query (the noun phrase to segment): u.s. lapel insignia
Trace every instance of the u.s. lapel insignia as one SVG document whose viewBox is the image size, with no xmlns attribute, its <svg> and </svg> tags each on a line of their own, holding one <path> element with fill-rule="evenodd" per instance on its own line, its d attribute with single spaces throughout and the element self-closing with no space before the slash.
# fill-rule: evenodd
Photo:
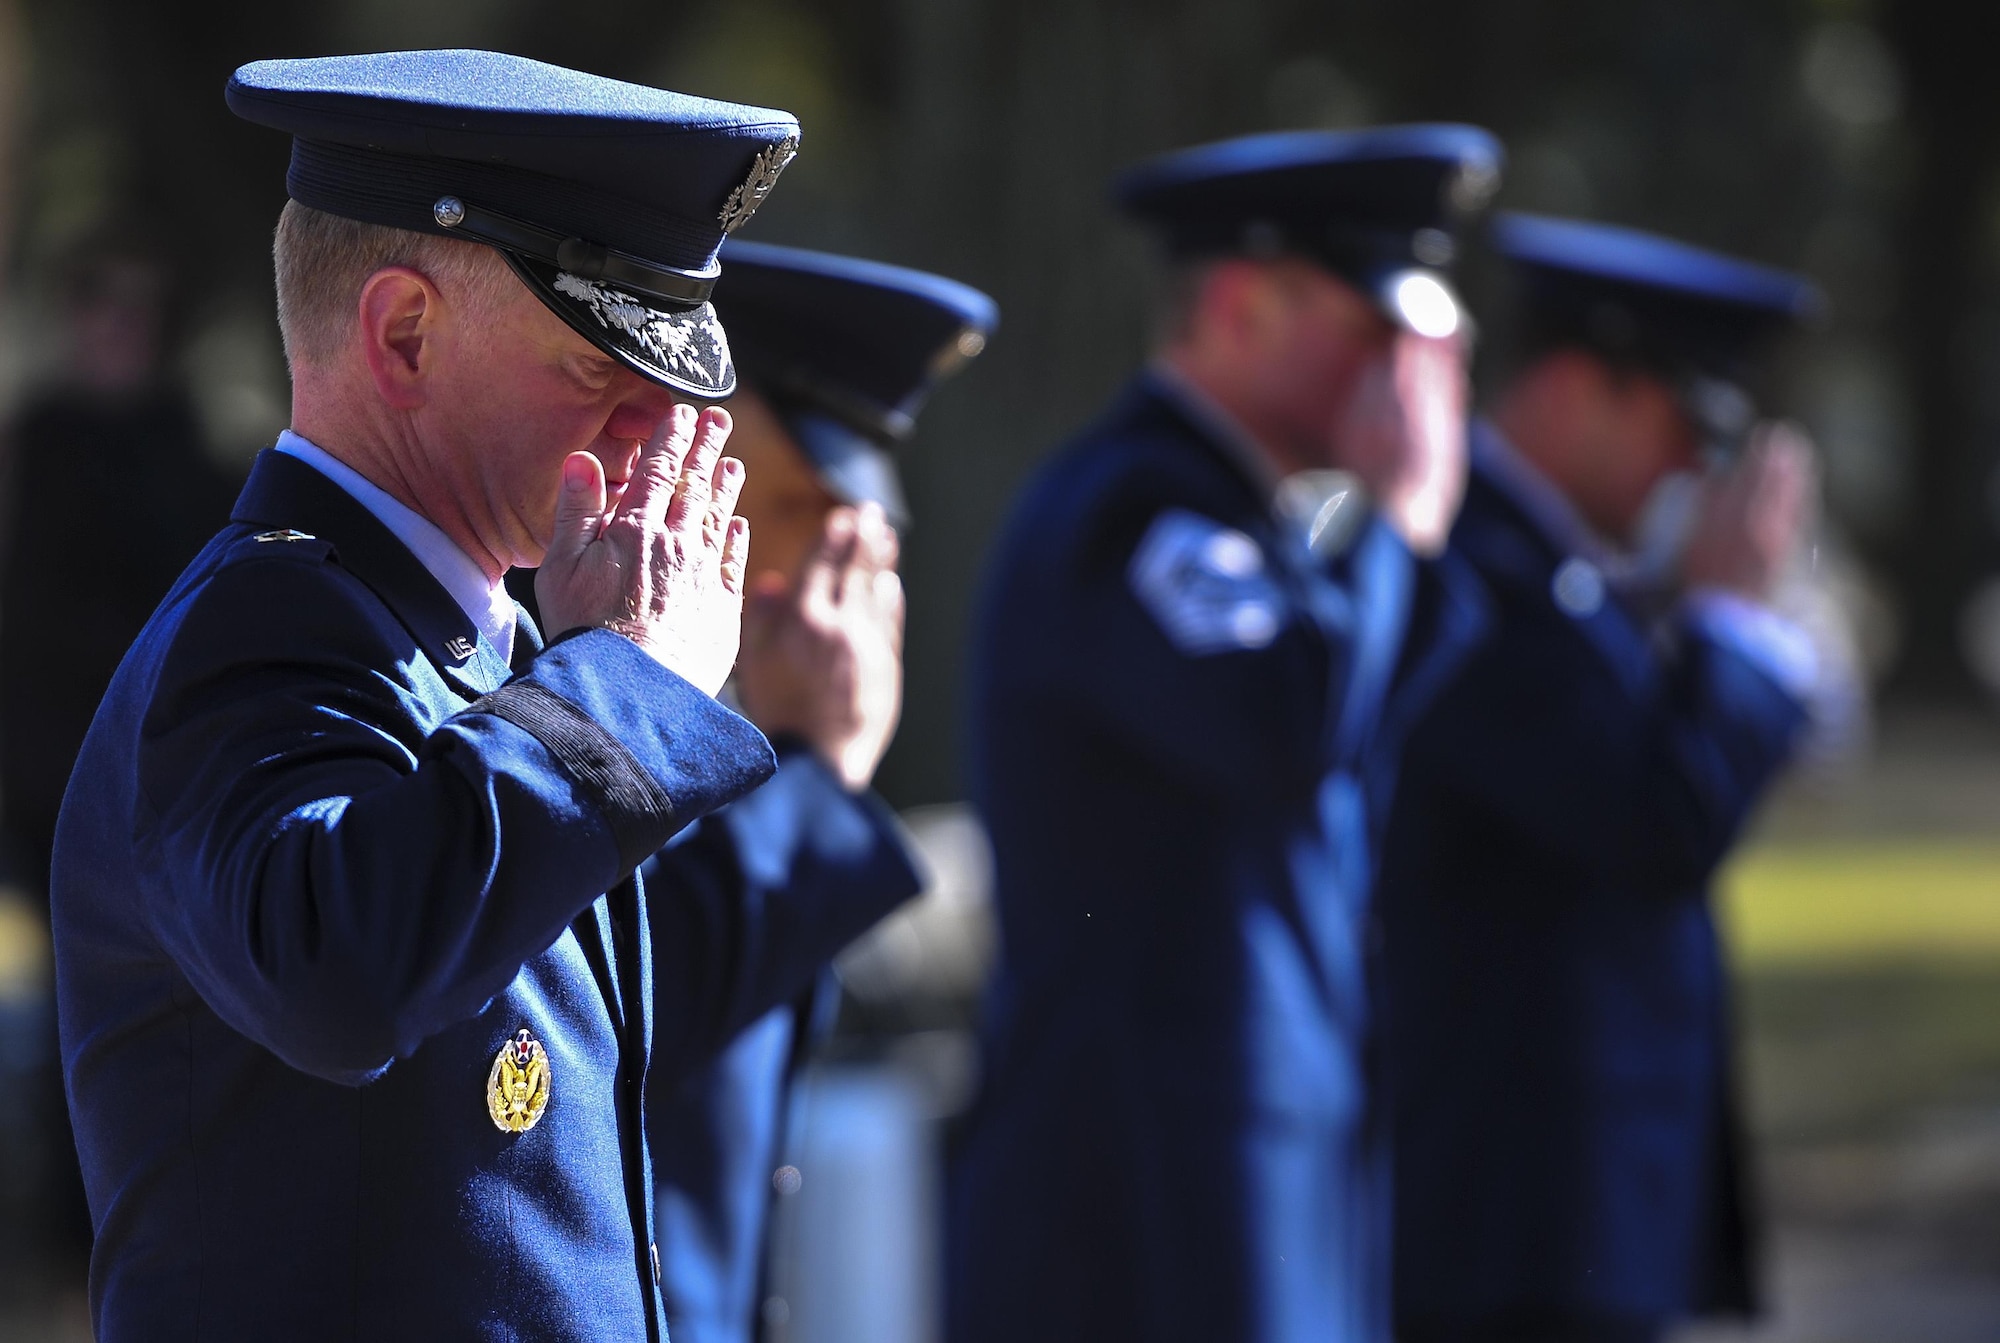
<svg viewBox="0 0 2000 1343">
<path fill-rule="evenodd" d="M 472 657 L 475 651 L 475 646 L 469 638 L 459 635 L 448 639 L 443 646 L 447 654 L 456 661 L 463 661 Z"/>
<path fill-rule="evenodd" d="M 797 153 L 799 141 L 795 135 L 768 146 L 757 154 L 745 183 L 733 190 L 726 200 L 720 215 L 720 222 L 725 234 L 731 233 L 748 221 L 769 195 L 783 170 Z"/>
<path fill-rule="evenodd" d="M 543 1115 L 551 1098 L 552 1072 L 543 1046 L 524 1028 L 498 1052 L 489 1075 L 486 1100 L 489 1113 L 497 1128 L 504 1132 L 517 1133 L 531 1129 Z"/>
</svg>

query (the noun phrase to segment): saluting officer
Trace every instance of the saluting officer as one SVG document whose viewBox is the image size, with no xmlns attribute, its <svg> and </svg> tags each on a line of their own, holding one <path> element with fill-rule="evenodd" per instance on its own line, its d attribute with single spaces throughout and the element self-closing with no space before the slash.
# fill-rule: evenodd
<svg viewBox="0 0 2000 1343">
<path fill-rule="evenodd" d="M 648 1072 L 688 1067 L 696 1024 L 762 1015 L 768 984 L 652 972 L 656 947 L 692 963 L 728 962 L 746 942 L 823 960 L 840 938 L 778 903 L 718 928 L 700 901 L 649 892 L 633 871 L 682 827 L 768 778 L 775 762 L 757 729 L 715 700 L 736 653 L 748 531 L 732 514 L 744 471 L 720 454 L 730 420 L 675 402 L 728 395 L 735 381 L 723 331 L 707 301 L 723 236 L 752 214 L 797 146 L 789 114 L 686 97 L 492 53 L 452 51 L 252 63 L 229 82 L 232 109 L 296 137 L 275 250 L 279 311 L 294 387 L 292 430 L 257 461 L 229 525 L 185 572 L 121 666 L 84 746 L 57 833 L 53 901 L 64 1063 L 97 1237 L 90 1287 L 102 1339 L 465 1337 L 593 1340 L 664 1338 L 643 1101 Z M 537 564 L 547 646 L 501 585 L 509 566 Z"/>
<path fill-rule="evenodd" d="M 721 921 L 780 900 L 841 925 L 837 933 L 794 940 L 818 949 L 854 935 L 919 889 L 918 864 L 890 810 L 867 786 L 894 730 L 901 703 L 902 591 L 896 575 L 897 532 L 909 519 L 893 456 L 937 381 L 983 349 L 998 314 L 987 295 L 941 276 L 820 252 L 731 241 L 714 297 L 740 371 L 729 446 L 749 471 L 738 508 L 756 534 L 742 653 L 732 684 L 744 713 L 770 737 L 780 761 L 776 777 L 687 831 L 645 869 L 649 881 L 703 893 Z M 685 1078 L 657 1071 L 649 1113 L 666 1310 L 675 1343 L 747 1343 L 755 1336 L 768 1211 L 789 1085 L 834 997 L 823 959 L 792 958 L 783 977 L 798 1000 L 755 1020 L 713 1061 Z M 714 973 L 693 955 L 672 961 L 672 974 Z"/>
<path fill-rule="evenodd" d="M 1149 369 L 1027 487 L 993 557 L 972 660 L 976 797 L 993 837 L 1003 947 L 984 1027 L 985 1077 L 953 1179 L 947 1330 L 953 1340 L 1381 1340 L 1388 1336 L 1384 1127 L 1374 1109 L 1368 937 L 1372 825 L 1394 730 L 1477 624 L 1475 603 L 1411 553 L 1441 547 L 1462 479 L 1462 329 L 1447 273 L 1460 226 L 1497 183 L 1499 148 L 1473 127 L 1421 126 L 1254 136 L 1166 155 L 1122 178 L 1117 201 L 1162 236 L 1174 261 L 1162 341 Z"/>
<path fill-rule="evenodd" d="M 1808 515 L 1812 464 L 1796 431 L 1751 430 L 1754 358 L 1816 302 L 1802 279 L 1623 228 L 1504 215 L 1492 232 L 1517 296 L 1508 361 L 1473 440 L 1471 485 L 1450 548 L 1478 569 L 1497 604 L 1494 634 L 1411 734 L 1386 845 L 1380 899 L 1387 930 L 1395 1126 L 1398 1337 L 1407 1343 L 1656 1339 L 1674 1316 L 1751 1303 L 1742 1155 L 1733 1117 L 1725 981 L 1708 899 L 1709 880 L 1800 734 L 1815 667 L 1810 644 L 1763 604 Z M 1734 463 L 1699 480 L 1704 460 Z"/>
</svg>

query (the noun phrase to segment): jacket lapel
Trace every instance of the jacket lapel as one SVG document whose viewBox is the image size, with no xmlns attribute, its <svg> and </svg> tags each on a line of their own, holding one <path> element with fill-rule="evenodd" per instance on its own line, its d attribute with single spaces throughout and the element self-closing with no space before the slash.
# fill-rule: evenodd
<svg viewBox="0 0 2000 1343">
<path fill-rule="evenodd" d="M 398 617 L 428 660 L 459 693 L 472 700 L 498 687 L 509 675 L 508 665 L 451 596 L 395 534 L 346 491 L 309 464 L 273 449 L 259 454 L 232 514 L 232 521 L 252 527 L 297 529 L 333 545 L 336 560 L 370 587 Z"/>
</svg>

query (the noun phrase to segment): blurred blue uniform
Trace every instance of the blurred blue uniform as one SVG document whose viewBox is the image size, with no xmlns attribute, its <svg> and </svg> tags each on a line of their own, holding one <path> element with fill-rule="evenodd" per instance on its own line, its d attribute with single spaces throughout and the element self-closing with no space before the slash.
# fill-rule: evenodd
<svg viewBox="0 0 2000 1343">
<path fill-rule="evenodd" d="M 677 831 L 769 777 L 776 764 L 756 729 L 615 633 L 585 629 L 548 647 L 437 528 L 313 445 L 290 435 L 256 463 L 229 525 L 183 573 L 122 664 L 84 744 L 57 831 L 52 896 L 64 1065 L 97 1238 L 91 1286 L 94 1327 L 102 1339 L 407 1337 L 583 1340 L 664 1338 L 643 1098 L 649 1077 L 682 1071 L 801 987 L 851 931 L 834 912 L 778 893 L 748 904 L 717 880 L 634 875 Z M 714 207 L 747 180 L 766 191 L 797 127 L 785 114 L 694 100 L 483 52 L 441 52 L 248 65 L 229 86 L 237 111 L 297 133 L 289 190 L 330 212 L 415 231 L 507 235 L 509 265 L 552 310 L 650 379 L 726 391 L 734 377 L 702 274 L 741 209 Z M 569 263 L 630 285 L 615 333 L 598 314 L 603 292 Z M 507 1060 L 530 1060 L 533 1042 L 548 1068 L 515 1093 L 494 1090 Z M 507 1097 L 540 1099 L 503 1127 Z M 619 211 L 599 216 L 614 178 Z"/>
<path fill-rule="evenodd" d="M 954 1342 L 1226 1339 L 1236 1343 L 1380 1343 L 1389 1333 L 1387 1121 L 1378 1091 L 1371 901 L 1374 847 L 1401 729 L 1452 668 L 1481 620 L 1474 588 L 1448 565 L 1419 564 L 1391 529 L 1366 514 L 1344 539 L 1310 527 L 1345 508 L 1299 510 L 1246 430 L 1164 362 L 1141 378 L 1030 481 L 991 557 L 971 665 L 974 792 L 994 845 L 1001 953 L 983 1024 L 984 1078 L 951 1177 L 947 1255 L 947 1334 Z M 1445 273 L 1460 228 L 1498 182 L 1499 147 L 1475 127 L 1424 126 L 1244 137 L 1162 156 L 1128 172 L 1115 191 L 1183 259 L 1287 256 L 1309 260 L 1371 298 L 1389 321 L 1436 336 L 1457 322 Z"/>
<path fill-rule="evenodd" d="M 831 494 L 847 503 L 876 502 L 899 525 L 908 520 L 890 451 L 906 436 L 937 378 L 982 350 L 998 314 L 988 297 L 942 277 L 847 257 L 733 241 L 723 251 L 728 274 L 715 290 L 742 380 L 773 406 L 793 443 Z M 830 972 L 746 1029 L 717 1057 L 684 1079 L 661 1072 L 649 1108 L 665 1301 L 675 1343 L 747 1343 L 756 1333 L 769 1206 L 791 1080 L 838 999 Z M 778 775 L 748 797 L 703 820 L 647 865 L 646 871 L 712 885 L 717 907 L 754 910 L 777 903 L 837 911 L 855 934 L 916 892 L 921 883 L 894 816 L 874 794 L 853 795 L 807 746 L 780 738 Z M 680 972 L 700 976 L 707 968 L 692 960 Z"/>
<path fill-rule="evenodd" d="M 1476 568 L 1496 601 L 1495 631 L 1410 735 L 1383 859 L 1380 901 L 1387 937 L 1391 1058 L 1396 1104 L 1396 1281 L 1399 1330 L 1411 1340 L 1652 1338 L 1669 1319 L 1701 1309 L 1750 1307 L 1754 1277 L 1741 1143 L 1732 1094 L 1727 984 L 1707 894 L 1710 879 L 1805 726 L 1797 652 L 1759 641 L 1730 605 L 1691 599 L 1663 624 L 1618 587 L 1618 563 L 1545 479 L 1484 424 L 1475 428 L 1472 479 L 1449 549 Z M 1598 350 L 1609 331 L 1627 343 L 1606 355 L 1669 375 L 1667 354 L 1719 376 L 1721 360 L 1697 358 L 1783 325 L 1803 293 L 1797 281 L 1612 230 L 1572 234 L 1501 219 L 1501 251 L 1523 267 L 1548 249 L 1559 276 L 1530 275 L 1524 302 L 1562 330 L 1550 343 Z"/>
<path fill-rule="evenodd" d="M 1369 901 L 1374 790 L 1398 721 L 1436 680 L 1474 623 L 1471 599 L 1446 587 L 1377 522 L 1329 567 L 1273 511 L 1269 494 L 1169 385 L 1147 376 L 1038 476 L 995 553 L 973 666 L 977 798 L 994 840 L 1004 952 L 985 1030 L 986 1080 L 954 1181 L 949 1326 L 953 1339 L 1378 1339 L 1386 1337 L 1387 1155 L 1373 1084 Z M 1151 564 L 1185 570 L 1193 628 L 1174 637 L 1128 575 Z"/>
</svg>

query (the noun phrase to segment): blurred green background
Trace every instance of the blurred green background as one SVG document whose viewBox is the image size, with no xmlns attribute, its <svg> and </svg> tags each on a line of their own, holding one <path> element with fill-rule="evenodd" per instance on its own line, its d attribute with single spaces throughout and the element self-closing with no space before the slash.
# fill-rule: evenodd
<svg viewBox="0 0 2000 1343">
<path fill-rule="evenodd" d="M 2000 77 L 2000 6 L 1917 0 L 1556 0 L 1500 5 L 1469 0 L 766 0 L 550 4 L 527 0 L 195 0 L 0 1 L 0 236 L 9 246 L 0 310 L 0 404 L 52 375 L 56 262 L 91 235 L 143 239 L 173 278 L 173 362 L 194 393 L 211 454 L 236 470 L 285 423 L 286 388 L 271 309 L 267 245 L 282 196 L 287 144 L 228 115 L 220 91 L 233 66 L 260 57 L 443 45 L 491 46 L 619 77 L 794 110 L 806 126 L 802 153 L 746 236 L 843 250 L 950 273 L 996 295 L 1004 322 L 988 353 L 937 397 L 906 457 L 917 526 L 905 545 L 910 602 L 908 708 L 881 785 L 903 807 L 960 797 L 957 716 L 967 607 L 987 541 L 1027 468 L 1102 402 L 1144 349 L 1148 253 L 1103 207 L 1103 182 L 1121 164 L 1166 147 L 1258 129 L 1422 119 L 1472 120 L 1500 133 L 1511 153 L 1501 204 L 1636 224 L 1811 273 L 1831 296 L 1831 318 L 1798 344 L 1784 368 L 1784 408 L 1808 426 L 1825 456 L 1828 554 L 1841 557 L 1839 598 L 1880 701 L 1879 730 L 1781 796 L 1730 873 L 1726 909 L 1742 977 L 1745 1063 L 1774 1219 L 1779 1316 L 1751 1337 L 1821 1343 L 2000 1338 L 2000 725 Z M 73 1282 L 0 1287 L 0 1338 L 81 1335 Z M 0 910 L 0 988 L 32 993 L 42 963 L 34 925 Z"/>
</svg>

